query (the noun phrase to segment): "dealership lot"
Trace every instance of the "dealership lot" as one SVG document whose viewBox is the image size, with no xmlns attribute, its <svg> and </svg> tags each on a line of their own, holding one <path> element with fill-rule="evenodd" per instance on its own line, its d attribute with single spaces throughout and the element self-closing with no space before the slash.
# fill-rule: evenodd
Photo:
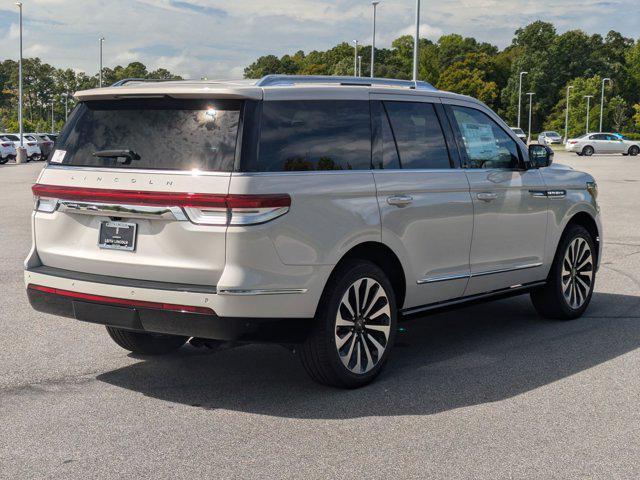
<svg viewBox="0 0 640 480">
<path fill-rule="evenodd" d="M 110 340 L 102 327 L 31 312 L 22 285 L 22 261 L 30 246 L 31 186 L 42 164 L 0 165 L 0 477 L 115 478 L 127 477 L 152 478 L 294 478 L 412 477 L 447 478 L 637 478 L 640 474 L 640 410 L 640 164 L 639 157 L 597 156 L 586 158 L 559 152 L 555 160 L 593 173 L 599 184 L 604 226 L 605 251 L 592 304 L 583 320 L 561 323 L 539 320 L 527 297 L 511 298 L 408 322 L 389 366 L 376 383 L 361 390 L 343 391 L 320 387 L 307 378 L 295 356 L 278 346 L 246 346 L 214 352 L 188 347 L 169 357 L 150 359 L 128 355 Z"/>
</svg>

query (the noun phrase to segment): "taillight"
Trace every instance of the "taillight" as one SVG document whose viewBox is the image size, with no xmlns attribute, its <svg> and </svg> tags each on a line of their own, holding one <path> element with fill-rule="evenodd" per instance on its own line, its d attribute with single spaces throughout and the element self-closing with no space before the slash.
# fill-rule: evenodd
<svg viewBox="0 0 640 480">
<path fill-rule="evenodd" d="M 178 207 L 182 208 L 191 222 L 204 225 L 253 225 L 268 222 L 287 213 L 291 205 L 291 197 L 287 194 L 265 194 L 248 195 L 163 192 L 101 189 L 35 184 L 32 188 L 35 199 L 35 210 L 50 213 L 56 210 L 59 200 L 106 204 Z"/>
<path fill-rule="evenodd" d="M 572 144 L 576 144 L 579 142 L 575 141 L 570 141 L 567 143 Z"/>
<path fill-rule="evenodd" d="M 30 146 L 34 146 L 37 144 L 34 142 L 27 142 L 27 145 Z"/>
<path fill-rule="evenodd" d="M 9 147 L 12 145 L 9 143 L 2 143 L 1 145 L 4 147 Z"/>
</svg>

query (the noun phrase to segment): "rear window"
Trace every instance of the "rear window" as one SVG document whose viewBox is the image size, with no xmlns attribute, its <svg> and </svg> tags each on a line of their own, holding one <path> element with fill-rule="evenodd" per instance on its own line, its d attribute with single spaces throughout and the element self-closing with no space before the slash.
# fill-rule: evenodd
<svg viewBox="0 0 640 480">
<path fill-rule="evenodd" d="M 357 170 L 370 169 L 371 161 L 371 131 L 369 101 L 324 101 L 314 100 L 312 101 L 264 101 L 261 122 L 260 138 L 257 155 L 244 169 L 248 171 L 303 171 L 326 170 Z"/>
<path fill-rule="evenodd" d="M 61 163 L 65 165 L 97 167 L 180 170 L 233 171 L 239 121 L 242 101 L 230 100 L 185 100 L 161 98 L 91 101 L 83 102 L 76 108 L 56 142 L 56 149 L 65 152 Z M 133 152 L 131 156 L 109 157 L 109 152 Z"/>
</svg>

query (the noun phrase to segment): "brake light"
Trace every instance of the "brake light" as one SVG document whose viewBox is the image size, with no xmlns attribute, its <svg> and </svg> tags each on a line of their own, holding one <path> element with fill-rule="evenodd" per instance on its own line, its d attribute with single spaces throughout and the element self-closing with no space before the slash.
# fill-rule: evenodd
<svg viewBox="0 0 640 480">
<path fill-rule="evenodd" d="M 66 200 L 107 204 L 179 207 L 183 208 L 187 216 L 193 223 L 207 225 L 252 225 L 267 222 L 287 213 L 291 205 L 291 197 L 287 194 L 266 194 L 248 195 L 165 192 L 102 189 L 35 184 L 32 189 L 36 202 L 35 210 L 50 213 L 56 210 L 58 200 Z"/>
<path fill-rule="evenodd" d="M 29 284 L 27 288 L 33 290 L 79 300 L 107 304 L 129 307 L 134 307 L 164 310 L 186 313 L 192 313 L 214 315 L 215 313 L 211 308 L 203 307 L 156 302 L 118 298 L 70 291 L 44 286 Z"/>
<path fill-rule="evenodd" d="M 569 144 L 577 144 L 578 142 L 574 140 L 570 141 L 569 140 Z"/>
<path fill-rule="evenodd" d="M 30 146 L 34 146 L 37 144 L 34 142 L 27 142 L 27 145 Z"/>
<path fill-rule="evenodd" d="M 1 145 L 4 147 L 9 147 L 12 145 L 9 143 L 2 143 Z"/>
</svg>

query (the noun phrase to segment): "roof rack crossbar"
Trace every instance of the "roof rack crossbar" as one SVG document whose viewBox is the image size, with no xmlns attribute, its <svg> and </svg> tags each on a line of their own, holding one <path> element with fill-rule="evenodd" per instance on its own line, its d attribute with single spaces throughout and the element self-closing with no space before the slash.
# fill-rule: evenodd
<svg viewBox="0 0 640 480">
<path fill-rule="evenodd" d="M 438 91 L 434 86 L 427 82 L 397 79 L 344 76 L 298 75 L 281 75 L 274 74 L 267 75 L 257 81 L 255 85 L 260 87 L 271 86 L 288 86 L 296 84 L 325 84 L 327 83 L 348 86 L 392 86 L 423 90 Z"/>
<path fill-rule="evenodd" d="M 135 82 L 158 82 L 173 81 L 176 79 L 164 79 L 142 78 L 126 78 L 118 81 L 117 81 L 110 86 L 113 87 L 117 87 L 125 85 L 128 83 Z"/>
</svg>

